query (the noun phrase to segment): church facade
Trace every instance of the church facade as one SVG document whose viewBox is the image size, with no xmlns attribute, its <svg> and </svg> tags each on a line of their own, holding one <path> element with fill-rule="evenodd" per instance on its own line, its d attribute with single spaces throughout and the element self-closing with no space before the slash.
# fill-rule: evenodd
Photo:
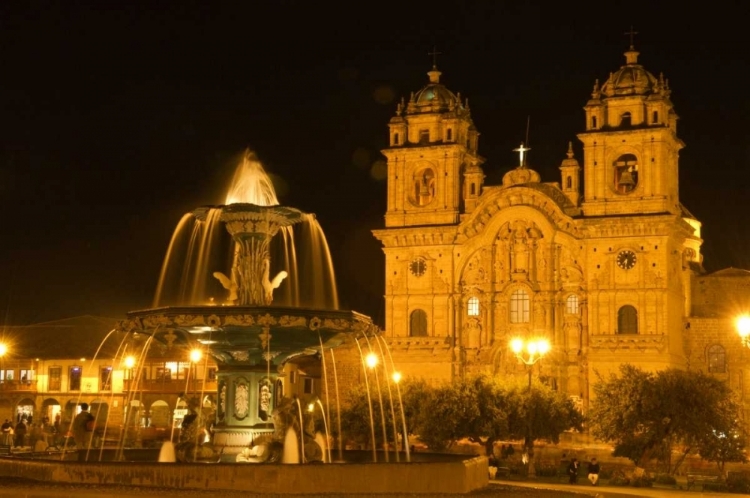
<svg viewBox="0 0 750 498">
<path fill-rule="evenodd" d="M 441 73 L 433 66 L 427 85 L 400 104 L 389 124 L 389 146 L 383 151 L 388 163 L 386 227 L 372 232 L 382 244 L 385 257 L 385 333 L 396 361 L 405 373 L 440 382 L 480 371 L 498 375 L 525 374 L 525 367 L 508 348 L 511 338 L 547 338 L 553 349 L 532 370 L 586 406 L 597 376 L 617 372 L 620 364 L 632 364 L 651 371 L 669 367 L 709 369 L 707 352 L 712 345 L 695 336 L 704 325 L 691 328 L 695 280 L 704 276 L 701 251 L 701 224 L 680 202 L 678 176 L 681 142 L 668 83 L 638 64 L 638 53 L 632 46 L 625 53 L 625 63 L 602 84 L 597 81 L 585 108 L 585 120 L 578 138 L 583 143 L 583 158 L 575 158 L 571 146 L 560 162 L 560 178 L 545 182 L 527 165 L 523 143 L 518 149 L 519 165 L 505 174 L 501 185 L 486 185 L 478 137 L 467 101 L 440 83 Z M 739 341 L 729 322 L 722 322 L 720 343 L 726 357 Z M 750 283 L 750 274 L 743 272 L 740 279 Z"/>
</svg>

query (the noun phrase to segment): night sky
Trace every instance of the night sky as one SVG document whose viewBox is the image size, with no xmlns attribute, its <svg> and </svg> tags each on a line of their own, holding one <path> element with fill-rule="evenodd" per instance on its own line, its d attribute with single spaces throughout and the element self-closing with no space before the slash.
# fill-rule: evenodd
<svg viewBox="0 0 750 498">
<path fill-rule="evenodd" d="M 529 2 L 479 1 L 403 2 L 348 2 L 343 9 L 321 1 L 254 1 L 243 7 L 219 2 L 101 2 L 1 2 L 0 20 L 0 323 L 27 324 L 87 314 L 120 317 L 127 311 L 150 306 L 168 241 L 181 216 L 199 205 L 220 204 L 243 149 L 250 147 L 277 181 L 281 203 L 317 214 L 332 249 L 343 308 L 356 309 L 383 323 L 384 257 L 370 229 L 383 227 L 386 186 L 376 173 L 382 169 L 380 150 L 387 144 L 387 124 L 399 100 L 426 85 L 432 47 L 437 47 L 441 82 L 469 99 L 474 121 L 481 134 L 479 148 L 488 184 L 497 184 L 518 159 L 512 151 L 525 136 L 529 117 L 529 165 L 541 173 L 543 181 L 559 181 L 559 165 L 571 140 L 580 161 L 582 148 L 575 136 L 584 126 L 584 107 L 597 77 L 602 82 L 623 64 L 632 24 L 640 62 L 656 76 L 663 72 L 671 87 L 685 149 L 680 152 L 681 201 L 703 224 L 705 266 L 710 272 L 729 266 L 750 268 L 747 179 L 750 166 L 747 13 L 727 1 L 704 3 L 712 8 L 687 12 L 661 4 L 685 2 L 595 2 L 585 8 L 562 5 L 548 9 Z"/>
</svg>

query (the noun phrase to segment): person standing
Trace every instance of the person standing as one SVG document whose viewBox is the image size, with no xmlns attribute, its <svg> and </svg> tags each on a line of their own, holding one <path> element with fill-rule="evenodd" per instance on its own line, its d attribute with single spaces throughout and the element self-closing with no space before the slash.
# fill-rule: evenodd
<svg viewBox="0 0 750 498">
<path fill-rule="evenodd" d="M 84 455 L 83 457 L 85 460 L 85 452 L 88 448 L 91 440 L 91 435 L 93 430 L 94 416 L 88 411 L 90 406 L 86 403 L 81 403 L 80 407 L 81 411 L 76 416 L 73 423 L 73 430 L 75 442 L 78 449 L 84 451 Z M 79 450 L 79 460 L 81 459 L 81 454 Z"/>
<path fill-rule="evenodd" d="M 25 446 L 25 439 L 27 431 L 26 423 L 23 417 L 17 424 L 15 428 L 15 447 L 21 447 Z"/>
<path fill-rule="evenodd" d="M 588 465 L 588 478 L 590 482 L 591 480 L 592 485 L 596 486 L 598 482 L 599 478 L 600 466 L 596 458 L 594 456 Z"/>
<path fill-rule="evenodd" d="M 573 458 L 570 463 L 568 467 L 569 481 L 570 484 L 577 484 L 577 480 L 579 465 L 577 458 Z"/>
</svg>

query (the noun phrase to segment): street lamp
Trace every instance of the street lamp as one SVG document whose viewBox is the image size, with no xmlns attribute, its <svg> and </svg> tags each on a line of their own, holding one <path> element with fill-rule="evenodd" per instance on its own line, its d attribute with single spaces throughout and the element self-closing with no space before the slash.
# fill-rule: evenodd
<svg viewBox="0 0 750 498">
<path fill-rule="evenodd" d="M 743 346 L 750 347 L 750 315 L 745 314 L 738 317 L 735 324 Z"/>
<path fill-rule="evenodd" d="M 528 378 L 529 404 L 530 400 L 532 383 L 532 371 L 533 365 L 539 361 L 550 349 L 550 342 L 546 339 L 542 338 L 526 340 L 517 337 L 510 340 L 510 348 L 517 359 L 527 366 L 528 374 Z M 524 443 L 525 449 L 523 460 L 529 465 L 528 476 L 532 479 L 535 474 L 535 470 L 531 460 L 533 456 L 533 442 L 531 436 L 531 420 L 527 412 L 526 421 L 526 434 Z"/>
<path fill-rule="evenodd" d="M 533 365 L 539 361 L 550 349 L 550 342 L 546 339 L 536 339 L 526 340 L 517 337 L 510 340 L 510 347 L 516 358 L 528 367 L 529 390 L 531 388 L 532 372 Z"/>
</svg>

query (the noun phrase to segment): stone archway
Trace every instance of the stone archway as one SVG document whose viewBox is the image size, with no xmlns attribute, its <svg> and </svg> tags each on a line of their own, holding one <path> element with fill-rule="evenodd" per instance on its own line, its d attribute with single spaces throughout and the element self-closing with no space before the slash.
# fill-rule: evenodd
<svg viewBox="0 0 750 498">
<path fill-rule="evenodd" d="M 27 398 L 23 398 L 16 403 L 14 415 L 14 419 L 16 423 L 23 419 L 27 421 L 31 420 L 33 422 L 36 415 L 35 412 L 35 403 L 33 399 Z"/>
<path fill-rule="evenodd" d="M 150 414 L 150 421 L 149 426 L 160 428 L 171 428 L 171 424 L 172 414 L 169 406 L 165 400 L 158 400 L 153 402 L 149 410 Z"/>
</svg>

